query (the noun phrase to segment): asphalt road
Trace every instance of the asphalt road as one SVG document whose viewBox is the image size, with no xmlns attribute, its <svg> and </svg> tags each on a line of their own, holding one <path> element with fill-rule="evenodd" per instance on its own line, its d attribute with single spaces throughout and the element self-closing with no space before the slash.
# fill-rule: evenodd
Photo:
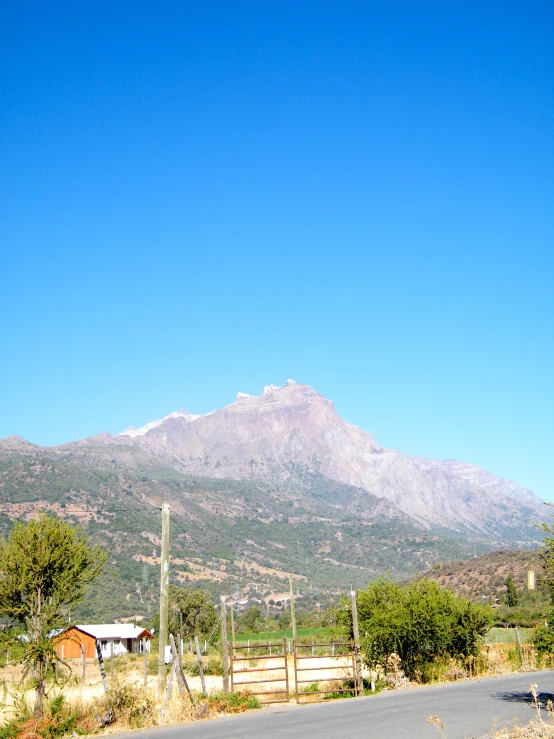
<svg viewBox="0 0 554 739">
<path fill-rule="evenodd" d="M 243 737 L 262 739 L 300 739 L 304 738 L 335 739 L 440 739 L 440 732 L 426 720 L 430 715 L 438 715 L 445 725 L 444 731 L 447 739 L 464 739 L 478 737 L 492 728 L 493 718 L 498 718 L 498 727 L 509 725 L 515 717 L 523 724 L 537 715 L 531 704 L 530 683 L 536 683 L 542 705 L 549 698 L 554 701 L 554 671 L 541 671 L 406 690 L 386 692 L 375 696 L 331 701 L 327 703 L 298 706 L 276 705 L 245 714 L 167 727 L 159 727 L 117 735 L 137 738 L 138 734 L 146 739 L 236 739 Z"/>
</svg>

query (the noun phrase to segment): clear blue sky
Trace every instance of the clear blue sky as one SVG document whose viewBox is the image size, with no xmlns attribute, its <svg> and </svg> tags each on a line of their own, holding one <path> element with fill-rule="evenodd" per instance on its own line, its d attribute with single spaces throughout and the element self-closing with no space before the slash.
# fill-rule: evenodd
<svg viewBox="0 0 554 739">
<path fill-rule="evenodd" d="M 239 390 L 256 394 L 268 383 L 307 382 L 332 400 L 343 417 L 373 432 L 380 443 L 412 454 L 472 461 L 554 500 L 553 293 L 554 7 L 551 2 L 158 2 L 32 3 L 4 2 L 0 11 L 0 295 L 2 346 L 0 369 L 0 437 L 15 434 L 44 445 L 142 424 L 183 406 L 199 414 L 231 402 Z"/>
</svg>

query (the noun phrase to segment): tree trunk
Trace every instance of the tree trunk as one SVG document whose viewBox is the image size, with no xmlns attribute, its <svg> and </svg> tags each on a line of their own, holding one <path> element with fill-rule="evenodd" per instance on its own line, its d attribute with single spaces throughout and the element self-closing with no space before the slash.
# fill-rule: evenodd
<svg viewBox="0 0 554 739">
<path fill-rule="evenodd" d="M 46 695 L 45 682 L 45 671 L 46 673 L 44 662 L 40 659 L 35 661 L 34 667 L 36 684 L 36 692 L 34 710 L 34 714 L 35 718 L 41 718 L 43 714 L 44 704 L 44 699 Z"/>
</svg>

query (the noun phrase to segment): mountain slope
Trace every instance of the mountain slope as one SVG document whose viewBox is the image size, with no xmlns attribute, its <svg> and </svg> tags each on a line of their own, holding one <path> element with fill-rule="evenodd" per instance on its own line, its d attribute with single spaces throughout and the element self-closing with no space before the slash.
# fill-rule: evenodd
<svg viewBox="0 0 554 739">
<path fill-rule="evenodd" d="M 496 597 L 502 602 L 507 590 L 505 583 L 508 576 L 512 576 L 515 586 L 520 593 L 526 593 L 528 571 L 532 570 L 535 574 L 536 589 L 535 594 L 538 599 L 542 599 L 547 603 L 550 598 L 550 590 L 544 579 L 544 573 L 539 549 L 530 551 L 502 551 L 492 552 L 469 560 L 438 563 L 422 575 L 438 582 L 442 587 L 446 587 L 458 594 L 481 603 L 484 598 L 493 603 Z"/>
<path fill-rule="evenodd" d="M 102 439 L 78 446 L 70 445 L 49 449 L 21 445 L 15 454 L 0 445 L 0 535 L 7 535 L 14 519 L 32 517 L 38 508 L 82 524 L 93 539 L 110 549 L 110 568 L 98 594 L 79 611 L 88 618 L 109 619 L 149 614 L 157 606 L 160 553 L 160 501 L 171 502 L 171 578 L 174 583 L 194 582 L 216 594 L 232 594 L 238 586 L 243 598 L 267 597 L 287 590 L 289 573 L 293 573 L 304 602 L 320 600 L 352 583 L 359 588 L 388 570 L 393 577 L 407 577 L 446 557 L 463 557 L 468 551 L 463 541 L 425 530 L 390 503 L 358 489 L 336 483 L 317 475 L 305 478 L 302 485 L 284 484 L 278 487 L 254 481 L 239 481 L 191 476 L 160 465 L 157 458 L 145 457 L 137 463 L 137 449 L 122 442 L 110 446 Z M 132 464 L 122 464 L 126 449 Z M 110 459 L 104 455 L 109 448 L 117 455 Z"/>
<path fill-rule="evenodd" d="M 290 382 L 280 388 L 270 387 L 259 397 L 240 395 L 233 404 L 201 417 L 182 411 L 116 436 L 105 434 L 46 449 L 14 436 L 0 441 L 0 536 L 8 533 L 15 518 L 29 518 L 39 507 L 83 524 L 91 536 L 110 550 L 110 567 L 104 583 L 80 611 L 82 617 L 104 620 L 150 614 L 157 601 L 160 548 L 159 506 L 162 500 L 171 504 L 171 576 L 174 583 L 194 582 L 218 594 L 240 591 L 243 599 L 281 599 L 291 572 L 305 603 L 322 601 L 348 586 L 362 587 L 384 573 L 403 579 L 445 560 L 460 559 L 507 546 L 533 548 L 541 538 L 533 523 L 541 519 L 542 505 L 532 493 L 470 465 L 419 459 L 383 448 L 368 433 L 340 419 L 332 404 L 309 387 Z"/>
<path fill-rule="evenodd" d="M 130 441 L 144 449 L 168 459 L 181 470 L 200 475 L 225 478 L 270 480 L 276 483 L 307 473 L 317 473 L 334 481 L 364 489 L 379 497 L 386 498 L 411 517 L 427 524 L 436 524 L 460 531 L 469 530 L 515 541 L 528 539 L 540 515 L 543 504 L 531 492 L 474 466 L 453 461 L 437 462 L 407 455 L 380 446 L 371 434 L 341 419 L 331 402 L 306 385 L 298 385 L 290 380 L 282 387 L 268 386 L 261 396 L 250 396 L 240 393 L 235 402 L 208 415 L 195 417 L 183 411 L 134 432 Z"/>
</svg>

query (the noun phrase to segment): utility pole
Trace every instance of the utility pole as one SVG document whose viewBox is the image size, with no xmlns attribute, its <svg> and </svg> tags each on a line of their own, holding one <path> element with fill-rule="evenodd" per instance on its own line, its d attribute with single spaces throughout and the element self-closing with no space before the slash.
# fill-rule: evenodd
<svg viewBox="0 0 554 739">
<path fill-rule="evenodd" d="M 159 643 L 158 680 L 158 695 L 163 697 L 167 675 L 167 668 L 165 662 L 165 649 L 168 642 L 169 580 L 169 503 L 163 503 L 161 511 L 162 525 L 161 562 L 160 595 L 160 620 Z"/>
<path fill-rule="evenodd" d="M 358 620 L 356 597 L 356 593 L 352 588 L 350 594 L 351 598 L 353 634 L 354 638 L 355 663 L 356 667 L 356 673 L 357 695 L 363 695 L 363 683 L 362 668 L 360 654 L 360 642 Z"/>
<path fill-rule="evenodd" d="M 223 693 L 229 693 L 229 662 L 227 632 L 227 611 L 226 607 L 225 596 L 223 595 L 220 597 L 221 601 L 221 636 L 222 656 L 223 678 Z"/>
<path fill-rule="evenodd" d="M 293 641 L 296 642 L 297 634 L 296 629 L 295 610 L 294 599 L 293 586 L 292 575 L 289 575 L 290 600 L 291 621 Z"/>
<path fill-rule="evenodd" d="M 232 601 L 231 606 L 230 614 L 231 626 L 231 645 L 234 646 L 235 644 L 235 634 L 234 613 L 234 604 Z"/>
<path fill-rule="evenodd" d="M 146 687 L 148 683 L 147 660 L 146 642 L 146 638 L 142 638 L 142 648 L 143 670 L 143 678 L 144 686 Z"/>
</svg>

